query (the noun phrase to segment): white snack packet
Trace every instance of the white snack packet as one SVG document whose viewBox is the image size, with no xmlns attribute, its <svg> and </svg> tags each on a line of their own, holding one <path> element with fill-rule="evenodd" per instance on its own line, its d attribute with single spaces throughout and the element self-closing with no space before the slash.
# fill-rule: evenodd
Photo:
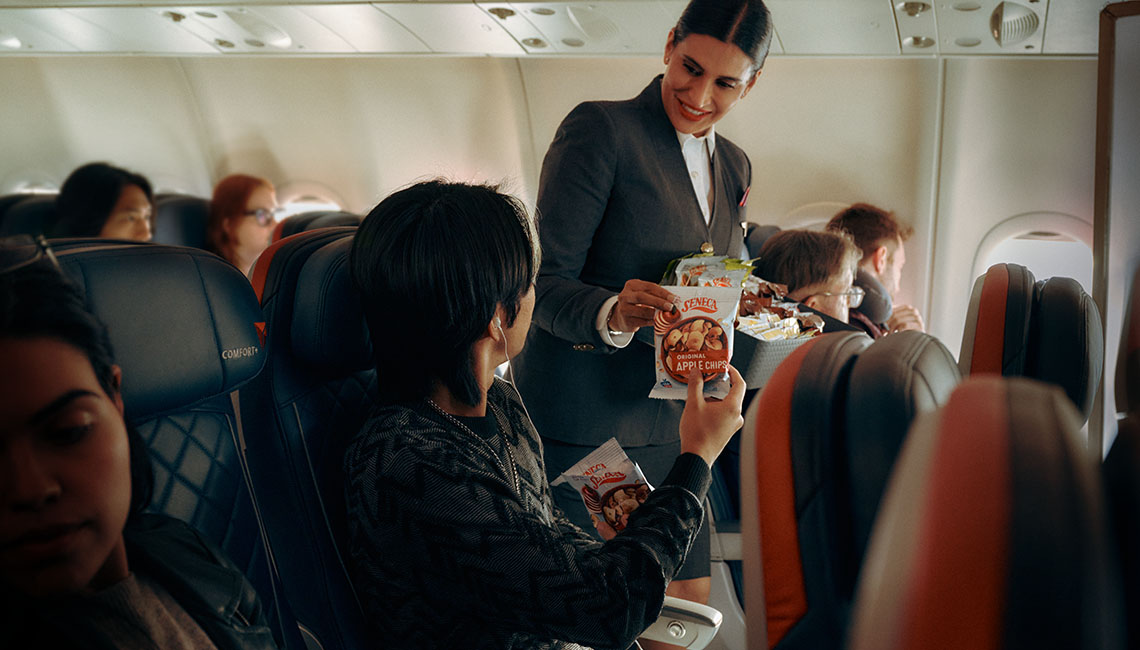
<svg viewBox="0 0 1140 650">
<path fill-rule="evenodd" d="M 637 464 L 628 457 L 615 438 L 611 438 L 563 473 L 551 483 L 552 487 L 567 481 L 577 490 L 592 518 L 607 523 L 616 533 L 625 528 L 630 514 L 643 503 L 652 489 Z"/>
<path fill-rule="evenodd" d="M 680 306 L 672 312 L 657 311 L 654 318 L 656 382 L 649 395 L 653 398 L 672 399 L 686 399 L 689 373 L 694 369 L 702 373 L 704 380 L 704 395 L 722 399 L 730 393 L 731 385 L 728 373 L 728 366 L 732 355 L 734 324 L 741 295 L 740 288 L 671 286 L 667 288 L 680 299 Z"/>
</svg>

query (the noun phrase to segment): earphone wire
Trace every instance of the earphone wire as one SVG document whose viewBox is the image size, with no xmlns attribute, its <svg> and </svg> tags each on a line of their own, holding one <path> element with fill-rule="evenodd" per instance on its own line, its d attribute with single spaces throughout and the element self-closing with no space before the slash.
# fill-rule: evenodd
<svg viewBox="0 0 1140 650">
<path fill-rule="evenodd" d="M 533 421 L 526 406 L 520 391 L 518 389 L 511 357 L 507 349 L 507 340 L 504 331 L 498 318 L 496 318 L 495 325 L 499 330 L 504 342 L 504 353 L 507 358 L 507 362 L 509 378 L 509 382 L 514 390 L 529 422 L 533 425 Z"/>
</svg>

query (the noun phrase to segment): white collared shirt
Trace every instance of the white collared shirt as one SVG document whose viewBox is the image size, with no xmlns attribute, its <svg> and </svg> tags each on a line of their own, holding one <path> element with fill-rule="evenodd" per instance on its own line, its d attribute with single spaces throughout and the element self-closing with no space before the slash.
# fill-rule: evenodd
<svg viewBox="0 0 1140 650">
<path fill-rule="evenodd" d="M 699 138 L 693 135 L 676 131 L 690 179 L 706 224 L 710 223 L 711 211 L 708 199 L 711 185 L 711 160 L 715 147 L 715 129 L 711 127 L 706 135 Z M 604 302 L 596 317 L 596 328 L 607 345 L 620 348 L 625 347 L 633 340 L 633 332 L 611 336 L 607 322 L 609 313 L 618 299 L 616 295 Z"/>
<path fill-rule="evenodd" d="M 708 132 L 704 137 L 699 138 L 691 134 L 676 132 L 682 151 L 691 182 L 706 224 L 711 221 L 711 210 L 708 199 L 710 191 L 712 179 L 711 159 L 715 150 L 715 130 L 711 126 Z"/>
</svg>

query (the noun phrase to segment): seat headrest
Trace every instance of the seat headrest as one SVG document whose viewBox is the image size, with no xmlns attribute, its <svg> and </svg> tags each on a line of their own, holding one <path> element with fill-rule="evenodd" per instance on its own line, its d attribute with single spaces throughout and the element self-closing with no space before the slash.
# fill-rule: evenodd
<svg viewBox="0 0 1140 650">
<path fill-rule="evenodd" d="M 1124 316 L 1120 345 L 1117 359 L 1115 381 L 1115 394 L 1116 412 L 1131 413 L 1140 411 L 1140 267 L 1133 276 L 1128 292 L 1129 298 Z"/>
<path fill-rule="evenodd" d="M 962 378 L 952 354 L 934 337 L 918 331 L 903 331 L 878 339 L 859 355 L 852 367 L 845 410 L 846 465 L 849 469 L 850 497 L 854 528 L 854 556 L 857 561 L 863 557 L 880 501 L 886 489 L 890 474 L 911 424 L 919 414 L 933 410 L 944 404 Z"/>
<path fill-rule="evenodd" d="M 89 309 L 107 325 L 117 364 L 123 369 L 122 393 L 128 419 L 145 419 L 230 392 L 258 374 L 265 362 L 263 344 L 264 320 L 253 289 L 240 271 L 210 253 L 192 248 L 91 239 L 54 240 L 52 244 L 61 265 L 84 294 Z"/>
<path fill-rule="evenodd" d="M 275 228 L 271 238 L 272 241 L 277 241 L 298 233 L 324 227 L 357 226 L 362 222 L 362 216 L 342 211 L 311 211 L 293 215 L 279 222 Z"/>
<path fill-rule="evenodd" d="M 865 293 L 863 300 L 856 309 L 865 316 L 873 323 L 878 324 L 887 323 L 893 311 L 892 298 L 880 281 L 860 267 L 857 271 L 854 281 L 854 286 L 861 287 Z"/>
<path fill-rule="evenodd" d="M 1034 306 L 1026 364 L 1025 376 L 1061 386 L 1086 421 L 1091 412 L 1095 395 L 1101 379 L 1104 363 L 1104 338 L 1098 307 L 1075 279 L 1061 277 L 1055 277 L 1036 282 Z"/>
<path fill-rule="evenodd" d="M 32 195 L 13 204 L 5 211 L 3 220 L 0 224 L 0 236 L 23 234 L 35 235 L 40 234 L 50 235 L 56 220 L 55 195 Z"/>
<path fill-rule="evenodd" d="M 1000 263 L 992 266 L 974 284 L 966 319 L 959 364 L 963 375 L 986 373 L 1020 376 L 1024 373 L 1025 358 L 1034 293 L 1034 276 L 1026 267 L 1016 264 Z"/>
<path fill-rule="evenodd" d="M 1109 648 L 1120 640 L 1120 598 L 1113 579 L 1103 491 L 1095 469 L 1100 455 L 1088 452 L 1079 434 L 1081 422 L 1071 403 L 1057 387 L 1026 379 L 976 376 L 963 381 L 943 408 L 919 417 L 909 433 L 880 513 L 860 579 L 850 646 L 854 650 L 908 648 L 966 648 L 988 650 L 1004 648 Z"/>
<path fill-rule="evenodd" d="M 291 349 L 296 357 L 315 366 L 326 368 L 333 374 L 347 374 L 373 367 L 372 346 L 360 300 L 352 285 L 348 261 L 348 254 L 352 244 L 352 236 L 346 236 L 328 243 L 314 251 L 305 261 L 297 277 L 291 326 Z"/>
<path fill-rule="evenodd" d="M 749 257 L 753 258 L 757 257 L 761 248 L 768 238 L 781 231 L 781 227 L 774 225 L 760 225 L 749 222 L 746 228 L 744 244 Z"/>
<path fill-rule="evenodd" d="M 305 226 L 305 230 L 311 230 L 319 228 L 345 226 L 359 226 L 362 221 L 362 216 L 352 213 L 339 211 L 323 213 L 316 217 Z"/>
<path fill-rule="evenodd" d="M 209 216 L 209 199 L 187 195 L 164 195 L 155 199 L 155 229 L 153 239 L 156 243 L 201 248 L 206 248 L 206 228 Z"/>
</svg>

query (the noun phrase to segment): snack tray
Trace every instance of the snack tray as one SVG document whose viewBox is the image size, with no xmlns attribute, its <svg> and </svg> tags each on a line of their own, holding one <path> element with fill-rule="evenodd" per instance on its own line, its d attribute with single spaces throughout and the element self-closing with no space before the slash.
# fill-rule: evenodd
<svg viewBox="0 0 1140 650">
<path fill-rule="evenodd" d="M 770 341 L 761 340 L 736 329 L 733 338 L 733 354 L 731 363 L 742 375 L 749 389 L 763 388 L 779 364 L 797 348 L 811 338 L 786 339 Z M 654 347 L 653 327 L 643 327 L 636 332 L 635 339 Z"/>
</svg>

